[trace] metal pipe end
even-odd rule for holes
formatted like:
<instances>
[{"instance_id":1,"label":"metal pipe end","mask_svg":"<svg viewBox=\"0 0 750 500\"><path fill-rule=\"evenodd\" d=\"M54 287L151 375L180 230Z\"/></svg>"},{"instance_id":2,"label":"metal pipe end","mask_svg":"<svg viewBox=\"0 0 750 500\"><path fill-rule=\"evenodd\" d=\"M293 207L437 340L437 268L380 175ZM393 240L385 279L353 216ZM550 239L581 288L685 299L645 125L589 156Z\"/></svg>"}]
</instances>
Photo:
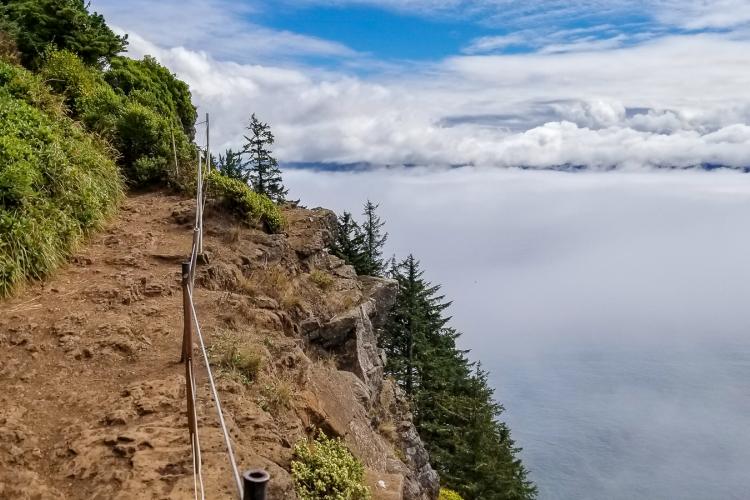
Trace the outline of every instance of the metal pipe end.
<instances>
[{"instance_id":1,"label":"metal pipe end","mask_svg":"<svg viewBox=\"0 0 750 500\"><path fill-rule=\"evenodd\" d=\"M251 483L260 484L266 483L270 480L270 476L268 472L262 469L253 469L243 472L243 478L247 481Z\"/></svg>"}]
</instances>

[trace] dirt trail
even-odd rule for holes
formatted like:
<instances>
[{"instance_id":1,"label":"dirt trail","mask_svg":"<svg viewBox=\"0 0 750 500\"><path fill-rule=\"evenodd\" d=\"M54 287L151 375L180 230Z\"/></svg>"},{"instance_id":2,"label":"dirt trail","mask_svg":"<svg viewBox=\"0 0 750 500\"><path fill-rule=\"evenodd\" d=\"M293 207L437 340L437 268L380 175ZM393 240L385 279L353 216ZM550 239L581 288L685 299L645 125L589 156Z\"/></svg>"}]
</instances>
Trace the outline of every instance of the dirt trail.
<instances>
[{"instance_id":1,"label":"dirt trail","mask_svg":"<svg viewBox=\"0 0 750 500\"><path fill-rule=\"evenodd\" d=\"M158 192L129 196L115 220L93 238L65 266L44 282L33 284L9 300L0 302L0 499L193 499L193 475L187 428L183 365L179 364L182 329L180 265L191 249L194 202ZM325 250L334 214L325 210L288 209L286 233L272 236L208 209L203 243L209 261L197 269L195 302L204 335L219 359L233 359L233 349L243 349L245 359L259 360L249 378L239 376L237 371L216 367L219 390L240 469L263 467L272 474L269 499L295 498L289 470L295 442L320 428L344 439L352 452L364 463L374 499L427 498L438 482L395 386L383 380L382 360L375 345L375 324L385 318L388 298L396 296L392 281L357 276L351 268ZM200 359L196 349L197 406L207 499L233 498L235 486Z\"/></svg>"},{"instance_id":2,"label":"dirt trail","mask_svg":"<svg viewBox=\"0 0 750 500\"><path fill-rule=\"evenodd\" d=\"M129 461L133 449L155 449L155 441L167 441L159 449L171 466L157 473L165 480L164 496L174 497L180 490L177 479L190 466L189 450L182 436L183 419L179 412L179 386L165 382L179 380L183 370L178 363L181 321L178 280L178 265L190 248L192 234L170 220L170 213L183 202L178 198L153 193L129 197L117 219L89 242L70 264L46 282L33 284L16 297L3 303L0 319L0 473L0 495L9 498L31 498L58 494L66 498L114 497L127 479L116 464L87 463L87 455L78 448L98 439L107 440L114 460ZM149 428L141 424L143 435L132 434L128 424L136 415L147 416L160 403L174 407L173 429ZM174 391L161 402L153 395L162 387ZM129 398L135 406L133 413L121 403ZM102 479L112 487L108 496L102 488ZM92 475L103 471L105 476L91 482Z\"/></svg>"},{"instance_id":3,"label":"dirt trail","mask_svg":"<svg viewBox=\"0 0 750 500\"><path fill-rule=\"evenodd\" d=\"M117 218L105 230L94 236L70 264L44 283L33 284L17 296L1 304L0 333L0 497L5 498L135 498L192 498L192 472L185 428L183 368L179 363L182 317L178 266L191 248L191 230L170 216L177 207L189 213L190 203L176 197L155 193L130 196ZM206 391L201 391L206 469L216 469L221 451L211 416ZM226 476L209 480L213 499L219 491L227 493L231 484Z\"/></svg>"}]
</instances>

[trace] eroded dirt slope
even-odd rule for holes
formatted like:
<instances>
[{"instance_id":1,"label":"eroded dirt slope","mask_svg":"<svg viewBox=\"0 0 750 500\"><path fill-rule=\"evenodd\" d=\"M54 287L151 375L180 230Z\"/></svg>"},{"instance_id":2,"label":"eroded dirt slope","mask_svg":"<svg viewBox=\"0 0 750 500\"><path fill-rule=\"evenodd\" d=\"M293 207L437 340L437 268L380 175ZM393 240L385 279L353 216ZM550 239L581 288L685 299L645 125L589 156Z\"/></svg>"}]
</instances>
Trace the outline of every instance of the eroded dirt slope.
<instances>
[{"instance_id":1,"label":"eroded dirt slope","mask_svg":"<svg viewBox=\"0 0 750 500\"><path fill-rule=\"evenodd\" d=\"M64 267L46 282L33 284L0 307L0 498L193 498L193 480L186 426L183 365L178 363L182 329L180 263L190 250L193 202L161 193L129 196L116 220L94 238ZM428 498L435 479L395 389L383 380L372 332L390 292L388 282L358 279L350 268L324 251L329 211L295 209L287 211L287 235L269 235L242 226L220 214L207 213L205 244L208 260L197 276L196 301L201 324L217 364L220 391L241 468L264 467L272 474L271 498L295 498L288 471L294 443L317 427L343 438L368 467L368 478L376 498ZM208 498L230 498L234 492L228 462L202 368L198 370L200 434ZM221 365L232 359L235 351L257 362L257 368L245 374Z\"/></svg>"}]
</instances>

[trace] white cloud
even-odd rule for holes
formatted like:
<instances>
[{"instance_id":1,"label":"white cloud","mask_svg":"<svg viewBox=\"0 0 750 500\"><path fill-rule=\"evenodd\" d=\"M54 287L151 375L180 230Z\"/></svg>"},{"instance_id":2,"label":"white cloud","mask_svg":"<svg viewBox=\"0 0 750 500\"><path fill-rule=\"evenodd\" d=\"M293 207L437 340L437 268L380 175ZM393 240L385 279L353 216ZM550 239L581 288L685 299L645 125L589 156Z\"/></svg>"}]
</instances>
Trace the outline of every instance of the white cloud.
<instances>
[{"instance_id":1,"label":"white cloud","mask_svg":"<svg viewBox=\"0 0 750 500\"><path fill-rule=\"evenodd\" d=\"M750 66L750 42L717 35L697 35L665 38L630 48L580 53L455 57L407 75L364 78L335 73L218 61L210 55L181 47L162 48L133 35L131 49L133 55L152 53L189 83L201 110L213 113L215 145L222 147L239 144L247 117L254 111L272 124L278 140L276 152L283 161L368 162L383 164L415 163L433 165L470 164L485 166L528 166L541 168L566 164L585 165L595 168L658 166L686 167L703 163L750 166L750 139L740 132L750 119L750 75L740 69Z\"/></svg>"},{"instance_id":2,"label":"white cloud","mask_svg":"<svg viewBox=\"0 0 750 500\"><path fill-rule=\"evenodd\" d=\"M315 56L345 58L362 56L344 45L312 36L301 35L296 33L269 29L253 22L259 8L250 3L226 0L185 0L178 2L155 2L147 0L94 0L91 8L103 14L108 21L128 32L139 34L148 34L149 41L167 47L181 46L197 52L210 52L214 58L239 62L254 62L276 58L281 62L305 56Z\"/></svg>"},{"instance_id":3,"label":"white cloud","mask_svg":"<svg viewBox=\"0 0 750 500\"><path fill-rule=\"evenodd\" d=\"M494 36L486 36L475 39L469 45L463 49L463 52L467 54L480 54L502 50L515 45L522 45L526 43L526 38L517 33L514 34Z\"/></svg>"},{"instance_id":4,"label":"white cloud","mask_svg":"<svg viewBox=\"0 0 750 500\"><path fill-rule=\"evenodd\" d=\"M691 29L716 28L730 28L750 23L750 5L744 0L531 0L524 2L513 0L283 0L289 5L366 5L427 16L437 16L446 15L477 19L484 24L520 28L545 24L554 25L561 22L598 20L605 19L616 21L624 15L635 15L652 19L666 25Z\"/></svg>"},{"instance_id":5,"label":"white cloud","mask_svg":"<svg viewBox=\"0 0 750 500\"><path fill-rule=\"evenodd\" d=\"M664 23L675 25L689 29L718 28L732 28L750 24L750 4L745 0L659 0L658 5L657 18Z\"/></svg>"}]
</instances>

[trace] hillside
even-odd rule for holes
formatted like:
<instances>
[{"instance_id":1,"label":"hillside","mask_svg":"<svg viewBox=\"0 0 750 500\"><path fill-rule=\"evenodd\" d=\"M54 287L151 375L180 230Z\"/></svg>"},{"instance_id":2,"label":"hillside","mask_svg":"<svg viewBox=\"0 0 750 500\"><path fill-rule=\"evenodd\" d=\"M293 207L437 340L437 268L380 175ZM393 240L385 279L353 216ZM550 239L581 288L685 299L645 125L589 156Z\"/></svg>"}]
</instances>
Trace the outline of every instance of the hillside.
<instances>
[{"instance_id":1,"label":"hillside","mask_svg":"<svg viewBox=\"0 0 750 500\"><path fill-rule=\"evenodd\" d=\"M130 195L114 218L49 279L29 285L0 304L0 476L0 498L194 498L186 413L184 367L178 363L182 330L182 300L179 283L180 265L190 251L194 202L161 191ZM295 498L289 471L293 445L316 427L341 438L367 468L367 480L375 498L430 498L436 495L437 480L405 407L403 397L383 375L383 364L374 336L396 294L394 281L359 276L325 250L336 217L327 210L285 209L286 234L272 235L243 226L208 207L204 248L208 262L198 268L195 297L198 314L219 377L218 388L241 468L264 467L271 473L270 498ZM229 498L234 494L232 477L202 365L198 361L199 424L207 498ZM225 362L237 352L257 360L257 370L240 374Z\"/></svg>"}]
</instances>

